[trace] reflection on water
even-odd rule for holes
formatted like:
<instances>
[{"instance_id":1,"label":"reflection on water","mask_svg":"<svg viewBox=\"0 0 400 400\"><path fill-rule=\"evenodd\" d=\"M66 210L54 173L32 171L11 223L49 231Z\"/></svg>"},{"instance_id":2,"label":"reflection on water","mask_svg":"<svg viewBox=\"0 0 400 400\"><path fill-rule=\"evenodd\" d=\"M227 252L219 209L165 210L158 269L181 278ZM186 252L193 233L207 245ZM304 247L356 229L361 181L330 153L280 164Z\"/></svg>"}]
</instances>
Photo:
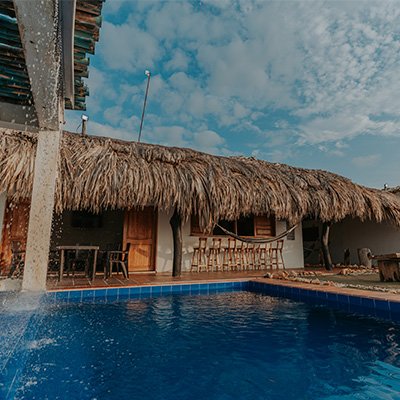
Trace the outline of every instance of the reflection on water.
<instances>
[{"instance_id":1,"label":"reflection on water","mask_svg":"<svg viewBox=\"0 0 400 400\"><path fill-rule=\"evenodd\" d=\"M96 304L63 304L49 307L44 311L43 319L36 336L31 342L24 372L16 384L16 399L133 399L286 399L399 399L400 387L400 326L393 323L352 315L339 311L248 292L238 292L201 296L174 296Z\"/></svg>"}]
</instances>

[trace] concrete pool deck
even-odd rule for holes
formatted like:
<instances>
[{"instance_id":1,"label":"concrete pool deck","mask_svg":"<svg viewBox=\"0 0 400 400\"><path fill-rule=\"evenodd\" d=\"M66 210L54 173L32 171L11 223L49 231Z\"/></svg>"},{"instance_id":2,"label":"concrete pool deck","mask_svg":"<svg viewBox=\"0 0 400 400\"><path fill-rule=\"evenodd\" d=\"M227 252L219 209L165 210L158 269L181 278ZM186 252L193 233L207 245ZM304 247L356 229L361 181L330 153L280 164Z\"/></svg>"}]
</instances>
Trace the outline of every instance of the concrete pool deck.
<instances>
[{"instance_id":1,"label":"concrete pool deck","mask_svg":"<svg viewBox=\"0 0 400 400\"><path fill-rule=\"evenodd\" d=\"M400 294L354 288L340 287L323 284L308 283L277 279L263 278L268 271L263 270L261 271L240 271L216 272L184 273L179 277L173 277L169 274L131 274L129 279L125 279L120 275L115 275L107 280L102 279L99 275L92 283L89 279L82 277L68 277L59 282L56 277L49 277L47 287L48 291L58 291L80 289L80 290L91 289L124 288L128 287L170 285L179 284L202 283L233 281L252 281L270 284L283 287L307 290L338 295L364 297L362 298L394 302L400 302ZM334 277L338 275L325 275L325 279L320 280L330 280L329 276Z\"/></svg>"},{"instance_id":2,"label":"concrete pool deck","mask_svg":"<svg viewBox=\"0 0 400 400\"><path fill-rule=\"evenodd\" d=\"M278 286L294 288L338 295L363 297L361 298L380 300L385 301L398 302L400 305L400 295L398 294L368 290L341 287L325 285L320 285L309 283L297 282L265 278L260 278L255 280L261 283L272 284Z\"/></svg>"}]
</instances>

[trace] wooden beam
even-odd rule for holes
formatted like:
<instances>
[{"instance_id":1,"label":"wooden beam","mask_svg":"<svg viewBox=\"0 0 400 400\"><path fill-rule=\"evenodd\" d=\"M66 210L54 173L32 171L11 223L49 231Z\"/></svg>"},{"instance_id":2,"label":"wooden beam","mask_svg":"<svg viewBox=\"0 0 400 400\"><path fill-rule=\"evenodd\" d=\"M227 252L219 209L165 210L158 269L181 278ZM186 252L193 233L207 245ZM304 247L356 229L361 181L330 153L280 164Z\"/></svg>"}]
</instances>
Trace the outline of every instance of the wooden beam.
<instances>
[{"instance_id":1,"label":"wooden beam","mask_svg":"<svg viewBox=\"0 0 400 400\"><path fill-rule=\"evenodd\" d=\"M321 244L325 269L329 271L333 269L333 266L330 253L329 246L329 235L331 223L329 222L324 222L322 227Z\"/></svg>"},{"instance_id":2,"label":"wooden beam","mask_svg":"<svg viewBox=\"0 0 400 400\"><path fill-rule=\"evenodd\" d=\"M173 249L174 247L173 256L173 269L172 276L181 276L182 258L182 219L180 215L176 209L170 220L170 224L172 229L173 237Z\"/></svg>"},{"instance_id":3,"label":"wooden beam","mask_svg":"<svg viewBox=\"0 0 400 400\"><path fill-rule=\"evenodd\" d=\"M31 85L33 99L36 112L38 119L38 125L41 130L53 130L58 131L63 109L62 98L62 94L60 89L61 65L60 59L61 55L58 32L59 20L58 0L36 1L14 0L15 10L28 73Z\"/></svg>"}]
</instances>

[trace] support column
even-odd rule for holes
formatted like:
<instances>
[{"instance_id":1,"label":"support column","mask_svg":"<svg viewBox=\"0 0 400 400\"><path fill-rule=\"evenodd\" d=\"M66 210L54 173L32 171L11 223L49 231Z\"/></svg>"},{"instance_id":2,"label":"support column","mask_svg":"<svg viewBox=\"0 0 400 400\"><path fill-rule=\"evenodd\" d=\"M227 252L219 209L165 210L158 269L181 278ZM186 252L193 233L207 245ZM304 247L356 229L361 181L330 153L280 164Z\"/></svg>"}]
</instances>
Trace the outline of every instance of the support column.
<instances>
[{"instance_id":1,"label":"support column","mask_svg":"<svg viewBox=\"0 0 400 400\"><path fill-rule=\"evenodd\" d=\"M181 276L182 260L182 219L178 211L175 209L174 213L170 220L170 224L172 229L173 237L173 246L174 250L173 255L173 271L172 276Z\"/></svg>"},{"instance_id":2,"label":"support column","mask_svg":"<svg viewBox=\"0 0 400 400\"><path fill-rule=\"evenodd\" d=\"M55 197L55 188L58 166L58 162L61 131L40 131L38 135L38 141L35 162L33 186L30 211L24 272L23 277L22 289L29 291L44 291L46 288L46 282L51 233L53 212Z\"/></svg>"},{"instance_id":3,"label":"support column","mask_svg":"<svg viewBox=\"0 0 400 400\"><path fill-rule=\"evenodd\" d=\"M0 192L0 247L1 245L2 239L3 225L5 212L7 199L7 195L6 192L2 192L1 194ZM1 248L0 251L1 253Z\"/></svg>"}]
</instances>

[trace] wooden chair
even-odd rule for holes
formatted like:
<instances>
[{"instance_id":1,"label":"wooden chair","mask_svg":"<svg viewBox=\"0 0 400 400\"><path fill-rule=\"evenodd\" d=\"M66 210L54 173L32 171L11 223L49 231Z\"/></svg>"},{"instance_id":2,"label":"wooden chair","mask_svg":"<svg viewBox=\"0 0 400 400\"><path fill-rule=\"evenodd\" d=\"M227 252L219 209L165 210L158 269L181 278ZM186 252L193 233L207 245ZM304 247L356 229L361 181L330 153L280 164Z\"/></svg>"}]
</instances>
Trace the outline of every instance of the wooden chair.
<instances>
[{"instance_id":1,"label":"wooden chair","mask_svg":"<svg viewBox=\"0 0 400 400\"><path fill-rule=\"evenodd\" d=\"M278 269L279 269L281 265L284 270L285 268L283 256L283 248L284 240L277 240L276 245L271 247L270 252L271 264L271 268L272 270L275 266L277 270Z\"/></svg>"},{"instance_id":2,"label":"wooden chair","mask_svg":"<svg viewBox=\"0 0 400 400\"><path fill-rule=\"evenodd\" d=\"M77 269L78 268L83 266L83 269L86 277L89 277L90 273L89 268L90 263L89 262L89 255L87 251L81 250L70 250L66 252L67 261L66 265L67 265L66 271L67 278L72 271L73 278ZM75 246L79 246L78 242Z\"/></svg>"},{"instance_id":3,"label":"wooden chair","mask_svg":"<svg viewBox=\"0 0 400 400\"><path fill-rule=\"evenodd\" d=\"M123 248L121 243L107 243L104 248L99 251L98 256L99 261L102 268L103 269L104 279L106 279L109 275L110 268L109 259L110 252L115 251L119 251Z\"/></svg>"},{"instance_id":4,"label":"wooden chair","mask_svg":"<svg viewBox=\"0 0 400 400\"><path fill-rule=\"evenodd\" d=\"M18 278L22 276L24 267L25 257L25 251L22 247L22 243L19 241L12 241L11 244L11 254L12 252L11 260L11 264L10 264L8 277Z\"/></svg>"},{"instance_id":5,"label":"wooden chair","mask_svg":"<svg viewBox=\"0 0 400 400\"><path fill-rule=\"evenodd\" d=\"M199 243L197 247L194 247L193 252L192 258L191 267L190 271L200 272L203 267L206 271L207 269L206 249L207 247L207 237L199 237Z\"/></svg>"},{"instance_id":6,"label":"wooden chair","mask_svg":"<svg viewBox=\"0 0 400 400\"><path fill-rule=\"evenodd\" d=\"M236 257L236 239L232 238L228 238L228 244L223 250L223 259L222 270L232 270L237 268Z\"/></svg>"},{"instance_id":7,"label":"wooden chair","mask_svg":"<svg viewBox=\"0 0 400 400\"><path fill-rule=\"evenodd\" d=\"M105 275L106 275L106 279L112 276L114 265L116 268L117 272L119 272L119 268L121 268L124 278L127 279L129 278L129 252L131 243L127 243L126 247L124 251L118 250L109 251L108 256L108 262L109 268Z\"/></svg>"},{"instance_id":8,"label":"wooden chair","mask_svg":"<svg viewBox=\"0 0 400 400\"><path fill-rule=\"evenodd\" d=\"M56 273L58 276L60 269L60 258L59 251L56 249L50 249L49 253L48 266L48 272L49 274L53 273L52 274Z\"/></svg>"},{"instance_id":9,"label":"wooden chair","mask_svg":"<svg viewBox=\"0 0 400 400\"><path fill-rule=\"evenodd\" d=\"M212 241L212 245L209 250L207 260L207 271L215 271L213 270L218 271L221 269L221 262L220 258L222 245L222 239L220 238L213 238Z\"/></svg>"}]
</instances>

